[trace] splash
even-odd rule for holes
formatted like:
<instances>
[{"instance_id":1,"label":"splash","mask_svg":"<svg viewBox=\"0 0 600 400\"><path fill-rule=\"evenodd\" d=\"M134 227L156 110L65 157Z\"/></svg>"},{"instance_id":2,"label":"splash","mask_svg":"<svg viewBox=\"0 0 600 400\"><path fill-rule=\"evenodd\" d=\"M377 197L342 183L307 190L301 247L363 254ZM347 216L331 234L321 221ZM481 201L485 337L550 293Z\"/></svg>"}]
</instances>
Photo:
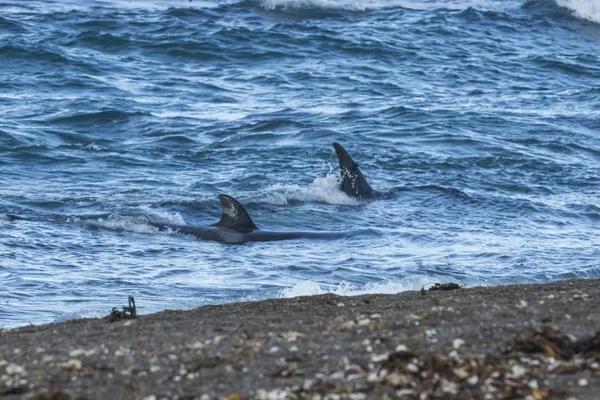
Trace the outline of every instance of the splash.
<instances>
[{"instance_id":1,"label":"splash","mask_svg":"<svg viewBox=\"0 0 600 400\"><path fill-rule=\"evenodd\" d=\"M369 9L378 8L370 3L352 2L344 2L328 0L260 0L260 6L267 10L280 10L287 11L299 9L330 10L362 11L365 11Z\"/></svg>"},{"instance_id":2,"label":"splash","mask_svg":"<svg viewBox=\"0 0 600 400\"><path fill-rule=\"evenodd\" d=\"M286 12L297 10L322 10L362 12L366 11L388 9L401 8L415 10L433 10L438 9L463 10L471 7L488 10L506 9L507 0L441 0L437 1L427 0L406 0L384 1L362 0L358 1L332 0L259 0L260 6L267 10L280 10Z\"/></svg>"},{"instance_id":3,"label":"splash","mask_svg":"<svg viewBox=\"0 0 600 400\"><path fill-rule=\"evenodd\" d=\"M329 204L344 205L354 205L358 204L357 200L348 196L339 189L338 176L331 174L324 177L318 177L309 185L305 187L297 185L286 185L276 184L271 186L266 189L266 193L262 201L276 205L285 205L292 201L315 201Z\"/></svg>"},{"instance_id":4,"label":"splash","mask_svg":"<svg viewBox=\"0 0 600 400\"><path fill-rule=\"evenodd\" d=\"M588 20L596 23L600 23L600 3L595 1L587 0L556 0L558 6L564 7L568 9L576 16L580 18Z\"/></svg>"},{"instance_id":5,"label":"splash","mask_svg":"<svg viewBox=\"0 0 600 400\"><path fill-rule=\"evenodd\" d=\"M291 287L283 289L279 294L279 298L286 298L315 295L330 293L342 296L355 296L369 294L394 294L406 291L414 291L419 290L424 286L432 284L436 280L430 276L416 275L396 281L389 281L377 283L368 283L362 286L345 282L335 285L323 285L310 280L300 282Z\"/></svg>"},{"instance_id":6,"label":"splash","mask_svg":"<svg viewBox=\"0 0 600 400\"><path fill-rule=\"evenodd\" d=\"M142 215L134 216L126 216L113 214L106 218L101 218L91 223L95 226L104 229L114 231L124 231L138 233L155 233L158 229L149 222L151 221L165 224L178 225L185 225L185 222L179 213L158 212L149 210Z\"/></svg>"}]
</instances>

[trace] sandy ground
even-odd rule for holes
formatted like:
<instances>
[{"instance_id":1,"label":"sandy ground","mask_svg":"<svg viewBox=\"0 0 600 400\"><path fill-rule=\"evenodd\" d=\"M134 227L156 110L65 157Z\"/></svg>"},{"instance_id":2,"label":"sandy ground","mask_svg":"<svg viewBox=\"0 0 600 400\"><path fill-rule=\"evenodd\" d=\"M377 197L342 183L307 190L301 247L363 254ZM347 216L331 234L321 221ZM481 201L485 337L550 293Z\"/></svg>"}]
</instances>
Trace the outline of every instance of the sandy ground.
<instances>
[{"instance_id":1,"label":"sandy ground","mask_svg":"<svg viewBox=\"0 0 600 400\"><path fill-rule=\"evenodd\" d=\"M600 280L579 280L546 284L464 289L350 297L326 295L201 307L190 311L169 311L111 322L106 319L89 319L0 331L0 399L229 399L312 399L316 400L407 399L591 399L600 400Z\"/></svg>"}]
</instances>

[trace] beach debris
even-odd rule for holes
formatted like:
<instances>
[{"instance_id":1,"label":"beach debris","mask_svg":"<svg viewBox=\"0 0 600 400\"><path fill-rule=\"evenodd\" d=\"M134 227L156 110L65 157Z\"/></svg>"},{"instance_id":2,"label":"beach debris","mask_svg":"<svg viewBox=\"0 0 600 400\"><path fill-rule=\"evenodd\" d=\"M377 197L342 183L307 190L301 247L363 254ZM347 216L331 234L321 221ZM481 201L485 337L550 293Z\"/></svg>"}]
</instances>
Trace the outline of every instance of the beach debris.
<instances>
[{"instance_id":1,"label":"beach debris","mask_svg":"<svg viewBox=\"0 0 600 400\"><path fill-rule=\"evenodd\" d=\"M420 291L420 295L425 296L427 295L427 291L446 291L459 289L462 287L461 286L455 283L436 283L428 289L425 289L426 286L430 284L431 283L426 283L428 284L423 285Z\"/></svg>"},{"instance_id":2,"label":"beach debris","mask_svg":"<svg viewBox=\"0 0 600 400\"><path fill-rule=\"evenodd\" d=\"M128 298L128 307L122 307L123 311L118 311L117 307L113 307L112 312L107 316L108 322L113 322L125 319L132 319L137 318L137 312L134 297L130 295Z\"/></svg>"},{"instance_id":3,"label":"beach debris","mask_svg":"<svg viewBox=\"0 0 600 400\"><path fill-rule=\"evenodd\" d=\"M533 353L540 353L550 357L559 358L563 360L571 359L575 352L575 342L568 336L558 330L548 326L544 326L541 330L519 334L509 342L506 348L507 353L519 352L532 354Z\"/></svg>"},{"instance_id":4,"label":"beach debris","mask_svg":"<svg viewBox=\"0 0 600 400\"><path fill-rule=\"evenodd\" d=\"M433 286L427 289L429 291L446 291L459 289L462 287L461 286L455 283L445 283L443 284L439 283L435 283Z\"/></svg>"},{"instance_id":5,"label":"beach debris","mask_svg":"<svg viewBox=\"0 0 600 400\"><path fill-rule=\"evenodd\" d=\"M55 391L45 391L37 394L32 397L29 397L29 400L71 400L71 397L63 391L62 390L59 390Z\"/></svg>"}]
</instances>

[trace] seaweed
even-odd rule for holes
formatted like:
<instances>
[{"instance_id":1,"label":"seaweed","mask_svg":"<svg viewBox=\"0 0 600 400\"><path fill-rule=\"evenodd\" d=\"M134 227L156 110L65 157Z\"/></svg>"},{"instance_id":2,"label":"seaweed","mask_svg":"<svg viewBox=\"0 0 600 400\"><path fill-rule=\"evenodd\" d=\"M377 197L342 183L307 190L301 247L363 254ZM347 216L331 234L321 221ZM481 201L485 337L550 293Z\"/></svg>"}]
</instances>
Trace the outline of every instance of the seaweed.
<instances>
[{"instance_id":1,"label":"seaweed","mask_svg":"<svg viewBox=\"0 0 600 400\"><path fill-rule=\"evenodd\" d=\"M123 311L118 311L117 307L113 307L112 312L106 317L110 322L114 322L119 320L128 319L133 319L137 318L137 312L134 297L130 295L128 298L128 307L122 307Z\"/></svg>"}]
</instances>

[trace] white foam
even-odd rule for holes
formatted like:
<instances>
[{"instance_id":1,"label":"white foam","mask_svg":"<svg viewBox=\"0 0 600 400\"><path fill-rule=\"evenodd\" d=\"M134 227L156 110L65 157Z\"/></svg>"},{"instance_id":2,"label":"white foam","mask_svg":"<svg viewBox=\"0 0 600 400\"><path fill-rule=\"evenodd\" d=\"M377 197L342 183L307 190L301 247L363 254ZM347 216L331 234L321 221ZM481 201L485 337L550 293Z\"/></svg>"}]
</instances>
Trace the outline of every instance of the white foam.
<instances>
[{"instance_id":1,"label":"white foam","mask_svg":"<svg viewBox=\"0 0 600 400\"><path fill-rule=\"evenodd\" d=\"M53 320L52 323L58 323L85 318L102 318L106 316L109 312L101 312L97 310L96 311L86 310L82 310L71 312L66 312L60 315Z\"/></svg>"},{"instance_id":2,"label":"white foam","mask_svg":"<svg viewBox=\"0 0 600 400\"><path fill-rule=\"evenodd\" d=\"M187 225L180 213L176 212L172 213L164 211L156 211L152 210L148 207L140 207L147 216L153 221L159 223L173 225Z\"/></svg>"},{"instance_id":3,"label":"white foam","mask_svg":"<svg viewBox=\"0 0 600 400\"><path fill-rule=\"evenodd\" d=\"M419 290L425 286L429 287L432 284L442 280L427 276L416 275L396 281L390 281L375 283L368 283L364 285L358 285L342 282L337 285L333 285L319 284L310 280L297 283L294 286L280 290L279 297L286 298L316 295L330 293L342 296L355 296L367 294L394 294L406 291L414 291ZM443 282L447 282L446 278Z\"/></svg>"},{"instance_id":4,"label":"white foam","mask_svg":"<svg viewBox=\"0 0 600 400\"><path fill-rule=\"evenodd\" d=\"M125 231L139 233L152 233L157 231L157 228L150 225L147 221L143 221L137 218L129 217L112 217L112 216L106 219L101 218L94 222L94 225L101 228L114 231Z\"/></svg>"},{"instance_id":5,"label":"white foam","mask_svg":"<svg viewBox=\"0 0 600 400\"><path fill-rule=\"evenodd\" d=\"M260 6L268 10L275 10L279 9L286 11L297 9L312 9L335 10L364 11L371 8L371 3L363 2L347 2L327 0L260 0Z\"/></svg>"},{"instance_id":6,"label":"white foam","mask_svg":"<svg viewBox=\"0 0 600 400\"><path fill-rule=\"evenodd\" d=\"M564 7L568 9L575 15L580 18L589 20L593 22L600 23L600 2L593 0L556 0L558 6Z\"/></svg>"},{"instance_id":7,"label":"white foam","mask_svg":"<svg viewBox=\"0 0 600 400\"><path fill-rule=\"evenodd\" d=\"M150 223L149 219L154 222L172 225L185 225L185 222L179 213L159 212L150 210L144 207L144 216L133 216L111 215L107 218L100 218L92 223L96 226L105 229L115 231L125 231L139 233L155 233L158 229Z\"/></svg>"},{"instance_id":8,"label":"white foam","mask_svg":"<svg viewBox=\"0 0 600 400\"><path fill-rule=\"evenodd\" d=\"M261 200L268 203L276 205L286 205L290 201L315 201L329 204L344 205L354 205L359 204L357 200L347 195L339 189L338 177L332 174L322 177L318 177L308 186L302 186L294 184L289 185L275 184L265 189L266 193Z\"/></svg>"},{"instance_id":9,"label":"white foam","mask_svg":"<svg viewBox=\"0 0 600 400\"><path fill-rule=\"evenodd\" d=\"M428 10L444 8L444 9L463 10L470 7L475 7L479 9L503 9L507 7L507 0L397 0L291 0L259 0L259 4L264 8L268 10L275 10L290 11L302 9L315 10L321 9L326 10L357 11L361 12L366 11L384 9L389 9L399 7L416 10Z\"/></svg>"}]
</instances>

